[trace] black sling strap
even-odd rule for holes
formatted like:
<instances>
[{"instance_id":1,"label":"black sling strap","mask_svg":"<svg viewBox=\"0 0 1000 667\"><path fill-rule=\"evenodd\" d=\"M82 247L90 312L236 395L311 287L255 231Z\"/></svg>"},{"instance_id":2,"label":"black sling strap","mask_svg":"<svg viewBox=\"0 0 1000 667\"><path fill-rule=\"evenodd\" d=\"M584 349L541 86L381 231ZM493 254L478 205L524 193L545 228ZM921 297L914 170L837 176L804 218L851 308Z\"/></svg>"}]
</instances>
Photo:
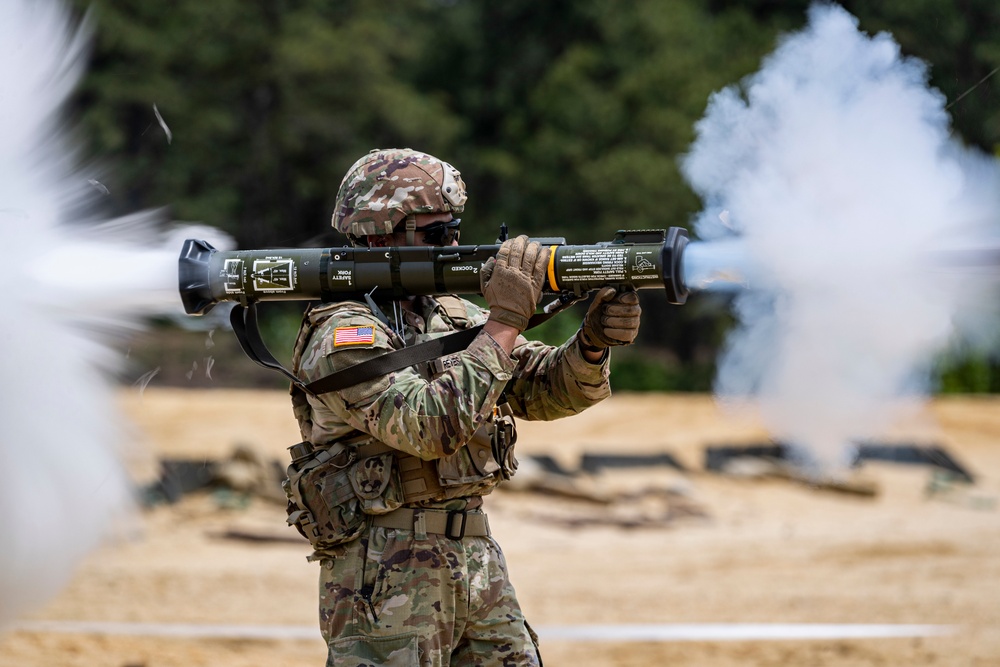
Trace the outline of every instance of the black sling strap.
<instances>
[{"instance_id":1,"label":"black sling strap","mask_svg":"<svg viewBox=\"0 0 1000 667\"><path fill-rule=\"evenodd\" d=\"M304 384L277 361L267 348L259 332L256 302L252 302L247 306L235 305L230 312L230 322L242 349L251 360L264 367L282 373L293 383L304 388Z\"/></svg>"},{"instance_id":2,"label":"black sling strap","mask_svg":"<svg viewBox=\"0 0 1000 667\"><path fill-rule=\"evenodd\" d=\"M233 307L230 316L231 324L242 349L252 361L266 368L280 372L295 385L310 394L315 395L336 391L406 368L465 350L483 329L482 325L459 331L385 354L334 372L310 383L305 383L281 365L267 348L260 334L256 301L245 306L238 304ZM529 329L546 321L573 302L549 311L533 315L529 322Z\"/></svg>"},{"instance_id":3,"label":"black sling strap","mask_svg":"<svg viewBox=\"0 0 1000 667\"><path fill-rule=\"evenodd\" d=\"M386 374L404 369L419 363L429 361L465 350L482 330L483 324L475 327L426 341L413 346L400 349L362 362L320 378L304 387L309 392L315 395L340 390Z\"/></svg>"}]
</instances>

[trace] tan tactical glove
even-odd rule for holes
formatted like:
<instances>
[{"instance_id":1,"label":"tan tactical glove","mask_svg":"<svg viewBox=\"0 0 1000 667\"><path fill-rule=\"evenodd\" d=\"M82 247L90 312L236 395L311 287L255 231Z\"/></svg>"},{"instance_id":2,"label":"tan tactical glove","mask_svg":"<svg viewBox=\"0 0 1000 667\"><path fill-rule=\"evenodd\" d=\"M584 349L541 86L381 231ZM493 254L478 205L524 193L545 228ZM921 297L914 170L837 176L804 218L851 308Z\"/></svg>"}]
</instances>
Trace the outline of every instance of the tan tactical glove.
<instances>
[{"instance_id":1,"label":"tan tactical glove","mask_svg":"<svg viewBox=\"0 0 1000 667\"><path fill-rule=\"evenodd\" d=\"M495 258L490 258L483 266L480 273L482 291L490 310L489 319L509 325L523 331L527 328L529 319L535 311L545 281L550 249L528 239L527 235L504 241Z\"/></svg>"},{"instance_id":2,"label":"tan tactical glove","mask_svg":"<svg viewBox=\"0 0 1000 667\"><path fill-rule=\"evenodd\" d=\"M636 338L640 322L641 309L637 293L633 290L618 292L612 287L605 287L598 292L588 310L579 333L580 344L586 349L596 352L608 347L631 344Z\"/></svg>"}]
</instances>

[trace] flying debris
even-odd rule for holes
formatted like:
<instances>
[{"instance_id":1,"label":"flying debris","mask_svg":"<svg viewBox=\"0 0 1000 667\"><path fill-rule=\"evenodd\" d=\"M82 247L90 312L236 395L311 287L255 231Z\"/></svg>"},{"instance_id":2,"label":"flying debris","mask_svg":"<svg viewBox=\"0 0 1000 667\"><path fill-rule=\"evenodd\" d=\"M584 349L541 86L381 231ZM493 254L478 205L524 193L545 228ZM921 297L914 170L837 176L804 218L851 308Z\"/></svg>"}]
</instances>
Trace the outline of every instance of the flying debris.
<instances>
[{"instance_id":1,"label":"flying debris","mask_svg":"<svg viewBox=\"0 0 1000 667\"><path fill-rule=\"evenodd\" d=\"M160 126L163 130L167 138L168 144L172 144L172 133L170 129L167 125L162 116L156 104L153 104L154 113Z\"/></svg>"},{"instance_id":2,"label":"flying debris","mask_svg":"<svg viewBox=\"0 0 1000 667\"><path fill-rule=\"evenodd\" d=\"M106 186L99 181L95 179L88 179L88 183L93 187L105 195L109 195L111 193Z\"/></svg>"}]
</instances>

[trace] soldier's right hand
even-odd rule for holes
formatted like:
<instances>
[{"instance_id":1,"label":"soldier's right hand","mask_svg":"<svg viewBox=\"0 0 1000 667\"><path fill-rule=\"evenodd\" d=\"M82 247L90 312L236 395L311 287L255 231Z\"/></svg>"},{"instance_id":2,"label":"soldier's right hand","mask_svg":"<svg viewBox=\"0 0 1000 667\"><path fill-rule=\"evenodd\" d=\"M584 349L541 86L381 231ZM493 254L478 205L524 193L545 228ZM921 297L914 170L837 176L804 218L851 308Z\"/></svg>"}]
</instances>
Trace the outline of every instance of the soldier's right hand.
<instances>
[{"instance_id":1,"label":"soldier's right hand","mask_svg":"<svg viewBox=\"0 0 1000 667\"><path fill-rule=\"evenodd\" d=\"M523 332L527 328L529 319L534 312L540 299L547 271L550 249L535 242L529 242L528 237L523 235L503 242L495 258L490 258L483 266L480 273L482 291L490 309L489 319L514 327Z\"/></svg>"}]
</instances>

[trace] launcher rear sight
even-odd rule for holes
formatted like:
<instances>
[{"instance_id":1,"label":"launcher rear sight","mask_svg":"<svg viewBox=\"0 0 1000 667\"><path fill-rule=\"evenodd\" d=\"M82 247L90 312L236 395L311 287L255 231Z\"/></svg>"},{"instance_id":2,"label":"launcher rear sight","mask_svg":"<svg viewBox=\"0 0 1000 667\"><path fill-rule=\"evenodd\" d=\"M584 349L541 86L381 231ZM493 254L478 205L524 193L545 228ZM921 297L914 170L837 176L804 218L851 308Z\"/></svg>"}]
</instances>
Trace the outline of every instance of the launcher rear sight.
<instances>
[{"instance_id":1,"label":"launcher rear sight","mask_svg":"<svg viewBox=\"0 0 1000 667\"><path fill-rule=\"evenodd\" d=\"M397 299L423 295L480 294L479 268L499 251L499 244L485 245L362 248L356 247L219 251L203 240L186 240L179 259L179 291L187 314L204 315L219 302L233 301L245 306L258 301L362 299L373 290ZM675 226L665 230L619 230L613 240L589 245L568 245L563 238L532 238L551 249L545 293L577 297L606 286L627 289L664 289L669 303L682 305L690 292L683 279L683 255L688 243L687 231Z\"/></svg>"}]
</instances>

